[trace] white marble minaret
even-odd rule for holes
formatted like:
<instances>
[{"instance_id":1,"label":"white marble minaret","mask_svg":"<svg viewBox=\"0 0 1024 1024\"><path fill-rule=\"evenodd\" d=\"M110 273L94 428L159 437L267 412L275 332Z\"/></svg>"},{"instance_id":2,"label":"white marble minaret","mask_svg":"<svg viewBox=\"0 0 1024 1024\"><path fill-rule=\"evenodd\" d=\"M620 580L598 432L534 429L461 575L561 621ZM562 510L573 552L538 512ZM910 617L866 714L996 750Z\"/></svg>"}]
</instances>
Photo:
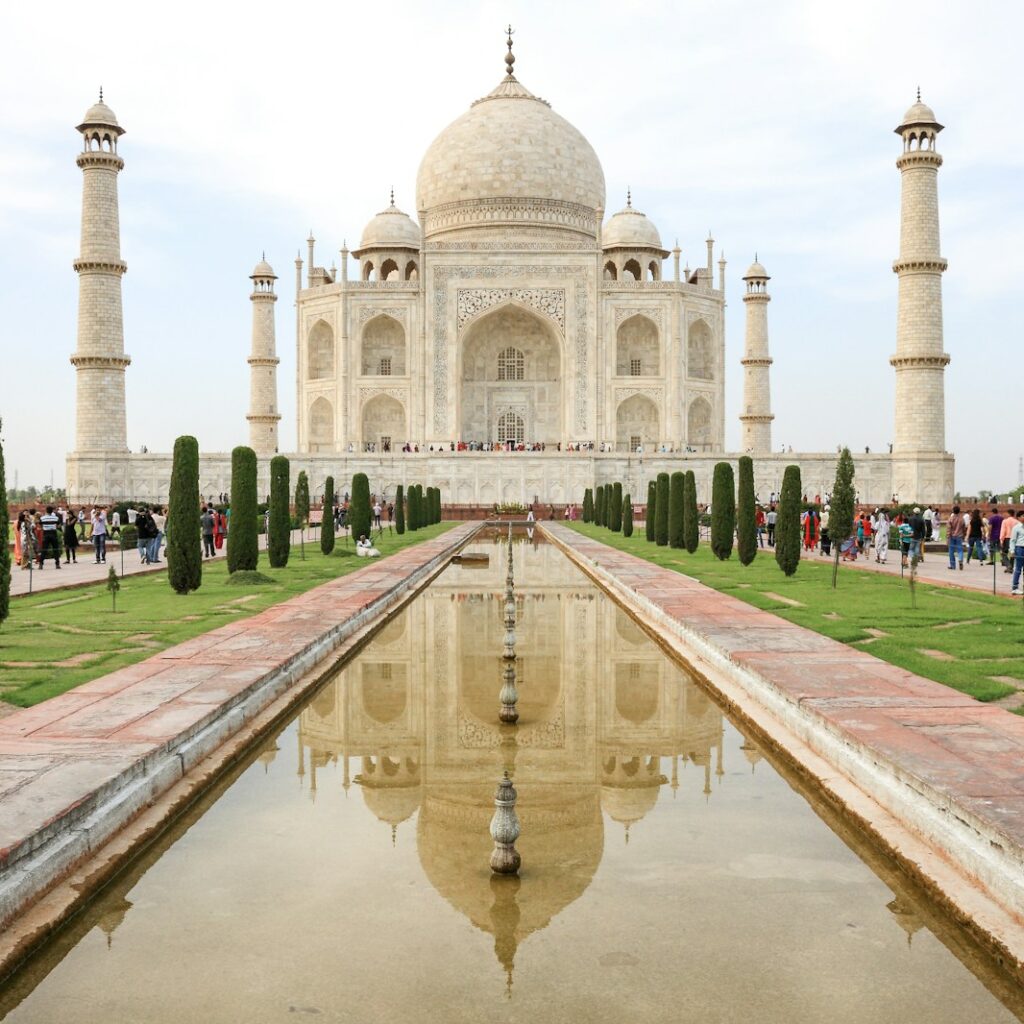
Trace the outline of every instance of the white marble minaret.
<instances>
[{"instance_id":1,"label":"white marble minaret","mask_svg":"<svg viewBox=\"0 0 1024 1024\"><path fill-rule=\"evenodd\" d=\"M117 176L125 164L117 152L118 138L124 133L113 112L103 101L101 90L99 102L90 107L77 129L83 136L84 146L76 161L83 173L80 255L73 265L79 276L79 298L77 348L70 361L76 370L76 453L127 454L125 394L125 370L131 360L124 354L121 279L127 268L120 253Z\"/></svg>"},{"instance_id":2,"label":"white marble minaret","mask_svg":"<svg viewBox=\"0 0 1024 1024\"><path fill-rule=\"evenodd\" d=\"M943 344L942 275L948 265L940 252L937 173L943 162L935 147L937 135L942 129L931 109L920 100L920 91L916 102L909 108L896 132L902 137L903 151L897 161L902 180L900 252L892 267L899 279L896 353L890 361L895 370L894 490L908 500L916 500L940 481L934 475L945 451L944 371L949 359Z\"/></svg>"},{"instance_id":3,"label":"white marble minaret","mask_svg":"<svg viewBox=\"0 0 1024 1024\"><path fill-rule=\"evenodd\" d=\"M744 302L746 306L746 324L744 357L741 361L744 371L743 412L740 416L741 424L741 449L744 453L763 455L772 453L771 424L774 417L771 412L770 389L770 368L772 361L769 354L767 312L770 296L767 291L768 273L756 259L744 276L746 287Z\"/></svg>"},{"instance_id":4,"label":"white marble minaret","mask_svg":"<svg viewBox=\"0 0 1024 1024\"><path fill-rule=\"evenodd\" d=\"M247 416L250 430L250 445L259 457L272 455L278 451L278 423L281 417L278 411L276 377L279 360L276 353L274 306L278 298L274 292L275 273L264 257L252 272L253 291L250 297L252 304L252 348L248 361L250 368L250 410Z\"/></svg>"}]
</instances>

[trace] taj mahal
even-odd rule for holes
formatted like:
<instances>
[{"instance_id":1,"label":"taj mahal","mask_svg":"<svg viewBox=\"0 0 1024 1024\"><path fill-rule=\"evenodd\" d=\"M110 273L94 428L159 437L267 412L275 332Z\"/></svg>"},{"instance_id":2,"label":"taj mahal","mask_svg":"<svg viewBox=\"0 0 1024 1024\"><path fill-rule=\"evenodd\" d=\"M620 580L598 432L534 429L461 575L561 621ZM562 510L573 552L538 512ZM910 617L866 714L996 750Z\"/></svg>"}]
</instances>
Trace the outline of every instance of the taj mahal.
<instances>
[{"instance_id":1,"label":"taj mahal","mask_svg":"<svg viewBox=\"0 0 1024 1024\"><path fill-rule=\"evenodd\" d=\"M376 493L392 497L398 484L416 482L439 487L447 503L579 502L585 488L619 479L637 497L655 473L694 469L700 501L708 501L714 463L752 454L759 497L779 490L785 465L800 464L805 493L824 494L832 488L836 453L782 453L773 448L768 270L755 258L733 291L710 236L698 267L683 266L679 245L668 251L658 228L627 195L621 209L610 215L601 160L582 133L518 81L510 33L503 79L437 135L418 166L415 219L391 202L368 221L356 248L323 260L312 236L294 266L297 427L292 473L305 468L314 494L327 478L366 472ZM76 160L84 178L80 256L74 264L80 281L75 445L67 460L68 493L73 501L167 500L171 455L128 450L121 284L127 266L120 253L117 182L125 163L118 149L124 130L101 95L78 127L84 145ZM896 405L892 452L855 454L859 494L863 501L946 501L953 492L954 457L945 450L944 352L937 188L939 122L919 94L897 127L902 194L895 345ZM279 429L276 322L279 277L264 257L252 270L249 426L238 435L258 453L264 493ZM725 452L725 304L741 296L746 311L740 451ZM200 477L204 495L230 491L230 453L202 453Z\"/></svg>"}]
</instances>

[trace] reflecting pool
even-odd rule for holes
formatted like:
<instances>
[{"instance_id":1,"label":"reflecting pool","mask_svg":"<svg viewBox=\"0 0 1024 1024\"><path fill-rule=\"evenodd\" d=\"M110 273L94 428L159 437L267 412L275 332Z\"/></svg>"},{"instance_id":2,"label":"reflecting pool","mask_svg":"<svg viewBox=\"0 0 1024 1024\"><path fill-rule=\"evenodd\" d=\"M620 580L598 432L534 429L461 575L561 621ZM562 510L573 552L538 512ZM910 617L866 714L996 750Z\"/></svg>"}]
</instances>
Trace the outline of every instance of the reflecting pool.
<instances>
[{"instance_id":1,"label":"reflecting pool","mask_svg":"<svg viewBox=\"0 0 1024 1024\"><path fill-rule=\"evenodd\" d=\"M310 1019L351 1022L573 1021L944 1022L983 1024L1021 1019L1020 991L990 973L948 925L870 849L829 818L730 721L700 685L552 546L524 538L514 540L519 725L499 725L506 540L485 534L469 546L490 556L485 564L453 565L384 626L285 726L201 801L1 991L0 1016L12 1022L272 1022ZM493 879L488 867L494 786L507 768L519 792L521 877Z\"/></svg>"}]
</instances>

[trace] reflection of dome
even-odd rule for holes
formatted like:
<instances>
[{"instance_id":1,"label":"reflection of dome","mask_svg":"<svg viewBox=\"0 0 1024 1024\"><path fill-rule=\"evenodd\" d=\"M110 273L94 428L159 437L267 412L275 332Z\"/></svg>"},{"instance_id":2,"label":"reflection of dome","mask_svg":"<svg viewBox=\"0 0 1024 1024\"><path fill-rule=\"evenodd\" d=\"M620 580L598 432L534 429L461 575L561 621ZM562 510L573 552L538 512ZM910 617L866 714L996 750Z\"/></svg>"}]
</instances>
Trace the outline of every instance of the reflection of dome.
<instances>
[{"instance_id":1,"label":"reflection of dome","mask_svg":"<svg viewBox=\"0 0 1024 1024\"><path fill-rule=\"evenodd\" d=\"M605 250L613 248L641 249L645 248L650 249L663 250L659 233L654 224L641 212L633 208L629 202L627 207L612 216L605 225L602 232L602 246Z\"/></svg>"},{"instance_id":2,"label":"reflection of dome","mask_svg":"<svg viewBox=\"0 0 1024 1024\"><path fill-rule=\"evenodd\" d=\"M426 233L470 227L496 227L501 221L574 231L594 236L596 210L604 208L605 188L603 171L594 149L578 130L509 74L490 94L475 103L436 137L422 159L417 178L417 209L433 215L425 220Z\"/></svg>"},{"instance_id":3,"label":"reflection of dome","mask_svg":"<svg viewBox=\"0 0 1024 1024\"><path fill-rule=\"evenodd\" d=\"M646 816L654 807L658 801L661 785L668 780L658 773L653 779L645 778L636 785L628 786L603 785L601 789L601 809L615 821L628 827Z\"/></svg>"},{"instance_id":4,"label":"reflection of dome","mask_svg":"<svg viewBox=\"0 0 1024 1024\"><path fill-rule=\"evenodd\" d=\"M420 784L406 779L403 785L393 787L370 785L358 776L356 782L361 785L361 790L365 804L378 820L396 826L410 818L420 807Z\"/></svg>"},{"instance_id":5,"label":"reflection of dome","mask_svg":"<svg viewBox=\"0 0 1024 1024\"><path fill-rule=\"evenodd\" d=\"M408 215L396 207L392 199L390 207L379 213L369 221L364 230L356 255L367 249L410 249L418 251L421 243L420 229Z\"/></svg>"}]
</instances>

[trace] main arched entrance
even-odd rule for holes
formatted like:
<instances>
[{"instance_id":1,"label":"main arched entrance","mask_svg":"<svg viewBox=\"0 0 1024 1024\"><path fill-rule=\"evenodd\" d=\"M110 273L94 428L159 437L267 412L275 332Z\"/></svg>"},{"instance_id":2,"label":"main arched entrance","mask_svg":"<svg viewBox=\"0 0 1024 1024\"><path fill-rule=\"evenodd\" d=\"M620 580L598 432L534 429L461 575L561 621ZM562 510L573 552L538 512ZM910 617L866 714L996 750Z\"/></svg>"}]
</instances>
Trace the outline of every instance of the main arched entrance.
<instances>
[{"instance_id":1,"label":"main arched entrance","mask_svg":"<svg viewBox=\"0 0 1024 1024\"><path fill-rule=\"evenodd\" d=\"M467 442L508 441L554 445L563 439L563 412L561 343L553 327L542 318L513 303L484 314L467 328L461 345L460 404L460 439Z\"/></svg>"}]
</instances>

